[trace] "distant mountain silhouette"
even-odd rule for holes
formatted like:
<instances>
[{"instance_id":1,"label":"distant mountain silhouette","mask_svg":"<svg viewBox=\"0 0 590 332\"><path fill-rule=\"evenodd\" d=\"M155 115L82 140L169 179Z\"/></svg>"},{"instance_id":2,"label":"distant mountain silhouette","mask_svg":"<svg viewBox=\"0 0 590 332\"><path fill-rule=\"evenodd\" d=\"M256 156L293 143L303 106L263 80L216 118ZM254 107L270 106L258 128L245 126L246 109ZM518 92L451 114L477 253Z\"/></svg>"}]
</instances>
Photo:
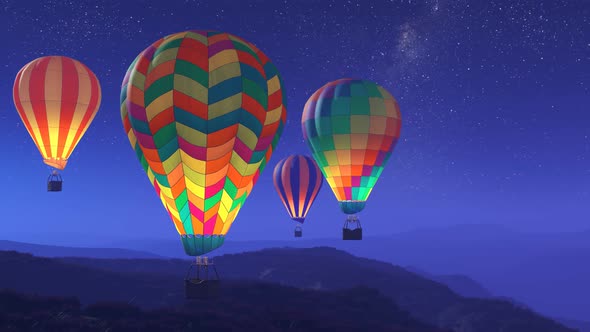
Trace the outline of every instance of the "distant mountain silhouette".
<instances>
[{"instance_id":1,"label":"distant mountain silhouette","mask_svg":"<svg viewBox=\"0 0 590 332\"><path fill-rule=\"evenodd\" d=\"M512 303L516 306L523 308L528 308L528 306L511 298L495 296L476 281L464 275L450 275L438 276L425 272L413 267L406 267L406 269L432 280L439 282L447 286L456 293L464 297L469 297L495 299L502 299ZM579 330L579 332L590 332L590 322L555 318L555 320L561 323L565 326Z\"/></svg>"},{"instance_id":2,"label":"distant mountain silhouette","mask_svg":"<svg viewBox=\"0 0 590 332\"><path fill-rule=\"evenodd\" d=\"M320 246L334 247L353 253L358 256L371 258L406 266L411 266L434 276L463 275L476 281L494 295L514 299L550 317L569 317L580 320L587 320L590 303L590 265L579 262L590 261L590 231L574 233L531 233L515 231L503 226L473 224L434 229L424 229L378 237L366 237L363 241L353 242L336 239L294 239L282 241L235 241L230 237L220 249L215 251L215 255L287 246L305 248ZM175 237L168 239L149 239L143 240L131 239L102 245L131 249L171 257L184 258L184 252L179 240ZM437 279L463 295L468 295L454 283L456 279L447 280ZM79 254L71 256L92 256ZM138 257L131 253L128 257Z\"/></svg>"},{"instance_id":3,"label":"distant mountain silhouette","mask_svg":"<svg viewBox=\"0 0 590 332\"><path fill-rule=\"evenodd\" d=\"M588 319L590 304L590 264L582 263L590 261L590 231L583 232L541 233L515 231L503 226L474 224L434 229L424 229L384 236L374 237L367 236L361 241L343 241L339 239L296 239L285 241L232 241L230 237L216 254L235 253L273 247L288 246L302 248L325 246L337 248L361 256L406 266L412 266L433 275L464 275L476 281L496 296L509 297L526 304L535 310L553 317L569 317L580 320ZM144 242L130 242L133 248L150 251L166 256L181 257L185 254L178 240L174 238L169 240L152 240Z\"/></svg>"},{"instance_id":4,"label":"distant mountain silhouette","mask_svg":"<svg viewBox=\"0 0 590 332\"><path fill-rule=\"evenodd\" d=\"M4 240L0 240L0 250L9 251L16 251L24 253L29 253L37 256L46 257L79 257L102 258L160 258L163 256L147 252L128 249L106 248L93 248L71 247L47 245L26 243Z\"/></svg>"},{"instance_id":5,"label":"distant mountain silhouette","mask_svg":"<svg viewBox=\"0 0 590 332\"><path fill-rule=\"evenodd\" d=\"M373 260L353 256L343 251L325 247L301 249L284 248L226 255L214 258L222 277L244 280L254 280L277 283L282 285L333 291L360 286L370 287L378 290L417 319L444 328L448 328L458 332L545 332L574 331L508 301L497 299L478 299L461 297L442 284L428 279L397 266ZM73 258L62 258L60 262L70 265L78 265L134 277L146 275L168 279L170 284L181 278L186 272L188 262L184 260L108 260Z\"/></svg>"}]
</instances>

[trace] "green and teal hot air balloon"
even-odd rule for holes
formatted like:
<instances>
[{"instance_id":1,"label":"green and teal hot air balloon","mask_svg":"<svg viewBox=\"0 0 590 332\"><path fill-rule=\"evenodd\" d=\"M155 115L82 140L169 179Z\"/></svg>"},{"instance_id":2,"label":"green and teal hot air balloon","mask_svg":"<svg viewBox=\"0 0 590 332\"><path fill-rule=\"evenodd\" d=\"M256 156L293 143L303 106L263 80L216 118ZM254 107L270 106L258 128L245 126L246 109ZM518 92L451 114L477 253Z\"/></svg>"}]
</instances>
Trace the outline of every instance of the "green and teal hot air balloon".
<instances>
[{"instance_id":1,"label":"green and teal hot air balloon","mask_svg":"<svg viewBox=\"0 0 590 332\"><path fill-rule=\"evenodd\" d=\"M393 96L382 87L370 81L354 79L341 79L325 85L315 92L306 103L302 117L302 128L304 137L312 151L315 159L339 203L341 210L351 216L346 220L351 221L358 220L354 215L363 210L366 202L400 136L401 118L399 107Z\"/></svg>"}]
</instances>

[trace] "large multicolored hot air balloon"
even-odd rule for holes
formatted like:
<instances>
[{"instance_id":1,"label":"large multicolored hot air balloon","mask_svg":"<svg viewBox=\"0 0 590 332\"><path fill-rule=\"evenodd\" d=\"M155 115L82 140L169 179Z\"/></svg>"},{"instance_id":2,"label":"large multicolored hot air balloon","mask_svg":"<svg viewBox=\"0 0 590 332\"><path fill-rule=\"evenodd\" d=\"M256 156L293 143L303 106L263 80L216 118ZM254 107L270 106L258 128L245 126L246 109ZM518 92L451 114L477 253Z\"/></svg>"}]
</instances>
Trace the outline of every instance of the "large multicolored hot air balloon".
<instances>
[{"instance_id":1,"label":"large multicolored hot air balloon","mask_svg":"<svg viewBox=\"0 0 590 332\"><path fill-rule=\"evenodd\" d=\"M213 31L187 31L168 36L154 43L140 54L129 69L123 84L121 99L121 115L129 140L149 177L170 215L181 238L186 254L193 256L203 255L221 246L230 227L265 166L277 144L286 119L285 97L279 73L268 57L252 44L234 35Z\"/></svg>"},{"instance_id":2,"label":"large multicolored hot air balloon","mask_svg":"<svg viewBox=\"0 0 590 332\"><path fill-rule=\"evenodd\" d=\"M97 113L101 100L101 90L99 82L94 73L83 64L76 60L62 56L47 56L36 59L24 66L17 75L13 89L13 97L16 108L27 130L33 139L46 164L56 169L52 174L48 188L51 191L61 191L61 181L53 181L56 186L52 186L52 181L59 177L57 171L65 168L71 154Z\"/></svg>"},{"instance_id":3,"label":"large multicolored hot air balloon","mask_svg":"<svg viewBox=\"0 0 590 332\"><path fill-rule=\"evenodd\" d=\"M274 185L291 219L299 223L303 224L309 210L321 188L323 182L323 178L320 170L314 160L310 157L299 155L292 155L280 161L276 166L274 170L273 177ZM295 230L295 237L301 237L301 229L298 225Z\"/></svg>"},{"instance_id":4,"label":"large multicolored hot air balloon","mask_svg":"<svg viewBox=\"0 0 590 332\"><path fill-rule=\"evenodd\" d=\"M341 210L350 216L347 221L357 221L355 214L363 210L370 194L399 138L401 126L401 116L398 104L392 95L380 86L370 81L353 79L341 79L325 85L315 92L306 103L302 117L302 128L304 137L313 152L314 157L339 202ZM347 229L345 224L345 235Z\"/></svg>"}]
</instances>

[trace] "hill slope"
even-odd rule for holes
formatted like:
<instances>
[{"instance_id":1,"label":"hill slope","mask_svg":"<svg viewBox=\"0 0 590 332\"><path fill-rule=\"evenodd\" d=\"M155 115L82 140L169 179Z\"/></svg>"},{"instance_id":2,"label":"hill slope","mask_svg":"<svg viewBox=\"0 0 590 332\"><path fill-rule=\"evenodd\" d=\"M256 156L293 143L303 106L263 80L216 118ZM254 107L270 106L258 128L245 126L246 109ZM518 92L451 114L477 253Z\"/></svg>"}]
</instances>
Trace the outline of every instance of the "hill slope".
<instances>
[{"instance_id":1,"label":"hill slope","mask_svg":"<svg viewBox=\"0 0 590 332\"><path fill-rule=\"evenodd\" d=\"M414 267L407 266L406 269L428 279L436 281L447 286L454 292L464 297L485 298L492 298L495 296L484 287L476 281L466 276L462 275L448 274L450 275L435 275L421 270Z\"/></svg>"},{"instance_id":2,"label":"hill slope","mask_svg":"<svg viewBox=\"0 0 590 332\"><path fill-rule=\"evenodd\" d=\"M409 265L437 276L453 274L465 275L477 281L495 295L513 298L546 315L583 320L588 320L590 303L590 265L582 263L590 260L590 232L560 232L546 233L522 232L498 225L472 224L437 228L423 229L383 236L366 237L363 241L343 241L339 239L316 239L306 238L277 241L228 241L215 254L236 253L273 247L286 246L304 248L327 246L344 250L358 256L371 258L404 266ZM128 246L172 257L182 257L184 252L177 238L167 240L152 240L144 242L127 242Z\"/></svg>"},{"instance_id":3,"label":"hill slope","mask_svg":"<svg viewBox=\"0 0 590 332\"><path fill-rule=\"evenodd\" d=\"M511 332L544 332L574 331L507 301L464 298L451 291L448 287L391 264L360 258L332 248L322 248L299 249L283 248L220 256L215 261L222 277L265 281L297 287L327 290L337 290L360 286L364 286L376 289L399 305L403 309L409 311L415 318L440 327L462 332L494 332L498 331ZM125 274L129 276L151 274L163 277L180 278L186 273L188 262L184 260L92 260L76 258L60 259L69 264L77 264Z\"/></svg>"}]
</instances>

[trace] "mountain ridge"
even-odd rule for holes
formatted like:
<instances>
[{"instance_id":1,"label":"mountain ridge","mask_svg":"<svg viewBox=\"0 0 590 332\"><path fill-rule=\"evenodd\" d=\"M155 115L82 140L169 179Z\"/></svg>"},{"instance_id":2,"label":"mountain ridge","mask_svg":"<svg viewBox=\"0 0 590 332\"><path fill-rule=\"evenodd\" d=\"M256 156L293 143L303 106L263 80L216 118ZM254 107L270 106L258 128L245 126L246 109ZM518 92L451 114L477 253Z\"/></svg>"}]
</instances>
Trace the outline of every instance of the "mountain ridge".
<instances>
[{"instance_id":1,"label":"mountain ridge","mask_svg":"<svg viewBox=\"0 0 590 332\"><path fill-rule=\"evenodd\" d=\"M491 332L502 328L506 331L522 332L527 331L574 331L550 319L542 317L528 309L517 306L508 301L497 299L472 299L459 296L446 286L391 264L354 256L344 251L326 247L300 249L288 248L267 249L239 254L229 254L213 258L222 278L236 278L240 280L256 280L307 289L316 289L330 291L360 286L373 288L390 298L403 309L411 313L414 318L442 328L450 328L456 331ZM70 258L58 259L67 264L77 264L134 276L150 273L161 277L180 278L185 274L189 261L177 259L156 260L150 259L134 260L131 265L127 259L113 260ZM456 326L461 322L461 328Z\"/></svg>"},{"instance_id":2,"label":"mountain ridge","mask_svg":"<svg viewBox=\"0 0 590 332\"><path fill-rule=\"evenodd\" d=\"M6 240L0 240L0 251L16 251L24 253L29 253L37 256L46 257L73 257L110 258L163 258L163 256L151 252L122 248L113 248L61 246L41 244L30 243Z\"/></svg>"}]
</instances>

